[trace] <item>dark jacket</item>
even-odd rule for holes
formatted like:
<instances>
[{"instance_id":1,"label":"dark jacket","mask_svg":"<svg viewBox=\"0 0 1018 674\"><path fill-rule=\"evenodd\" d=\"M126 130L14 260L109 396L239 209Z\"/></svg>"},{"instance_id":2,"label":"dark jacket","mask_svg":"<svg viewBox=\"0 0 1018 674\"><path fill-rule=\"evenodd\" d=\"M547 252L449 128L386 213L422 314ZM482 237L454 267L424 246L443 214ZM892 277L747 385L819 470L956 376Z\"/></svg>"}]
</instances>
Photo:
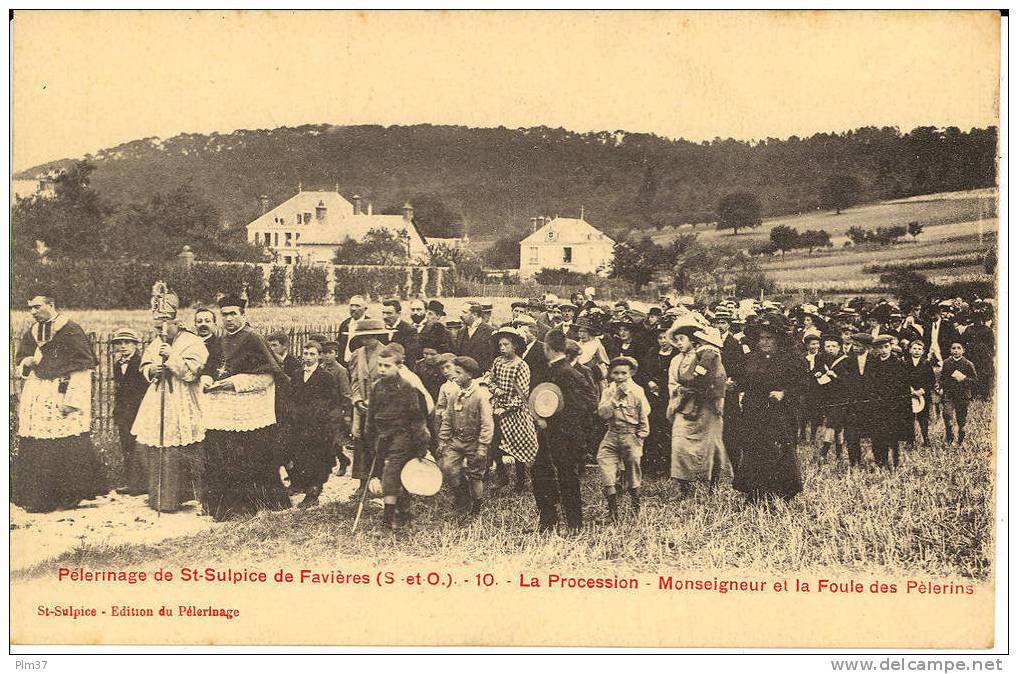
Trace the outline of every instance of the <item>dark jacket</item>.
<instances>
[{"instance_id":1,"label":"dark jacket","mask_svg":"<svg viewBox=\"0 0 1018 674\"><path fill-rule=\"evenodd\" d=\"M405 362L412 365L418 361L421 357L420 336L415 327L407 321L400 319L396 325L392 336L391 341L402 345L405 351Z\"/></svg>"},{"instance_id":2,"label":"dark jacket","mask_svg":"<svg viewBox=\"0 0 1018 674\"><path fill-rule=\"evenodd\" d=\"M725 336L721 350L721 360L728 377L737 381L741 375L742 370L747 355L744 351L742 343L730 333Z\"/></svg>"},{"instance_id":3,"label":"dark jacket","mask_svg":"<svg viewBox=\"0 0 1018 674\"><path fill-rule=\"evenodd\" d=\"M946 320L940 320L940 326L937 339L942 359L946 361L950 355L950 347L953 342L961 339L959 334L954 325ZM932 320L924 326L923 341L927 348L927 353L931 352L931 344L934 326Z\"/></svg>"},{"instance_id":4,"label":"dark jacket","mask_svg":"<svg viewBox=\"0 0 1018 674\"><path fill-rule=\"evenodd\" d=\"M568 358L562 358L547 367L546 381L557 385L563 394L564 404L561 410L547 419L547 433L553 436L578 438L577 431L588 427L596 410L598 395L593 385L580 371L569 364ZM584 451L580 443L570 443L576 445L576 451Z\"/></svg>"},{"instance_id":5,"label":"dark jacket","mask_svg":"<svg viewBox=\"0 0 1018 674\"><path fill-rule=\"evenodd\" d=\"M949 357L944 360L941 383L945 397L952 400L966 400L971 399L974 386L977 382L977 373L972 362L963 357L957 361ZM957 371L965 375L965 379L959 382L954 379L953 373Z\"/></svg>"},{"instance_id":6,"label":"dark jacket","mask_svg":"<svg viewBox=\"0 0 1018 674\"><path fill-rule=\"evenodd\" d=\"M139 349L128 362L126 372L122 373L119 363L113 363L113 369L115 388L113 417L115 425L125 432L129 432L148 387L149 383L140 372L141 354Z\"/></svg>"},{"instance_id":7,"label":"dark jacket","mask_svg":"<svg viewBox=\"0 0 1018 674\"><path fill-rule=\"evenodd\" d=\"M329 372L319 365L305 383L303 375L303 367L292 375L290 389L292 416L293 423L291 432L303 438L331 437L331 415L339 404L335 379Z\"/></svg>"},{"instance_id":8,"label":"dark jacket","mask_svg":"<svg viewBox=\"0 0 1018 674\"><path fill-rule=\"evenodd\" d=\"M460 356L468 356L477 361L481 372L488 372L496 355L496 346L493 339L493 327L483 322L478 322L474 334L470 337L468 327L464 325L458 333L453 352Z\"/></svg>"},{"instance_id":9,"label":"dark jacket","mask_svg":"<svg viewBox=\"0 0 1018 674\"><path fill-rule=\"evenodd\" d=\"M906 374L906 379L909 385L913 389L920 389L925 391L926 400L929 404L931 394L935 386L935 376L932 364L924 357L919 358L918 365L914 365L911 355L906 355L904 359L903 364Z\"/></svg>"},{"instance_id":10,"label":"dark jacket","mask_svg":"<svg viewBox=\"0 0 1018 674\"><path fill-rule=\"evenodd\" d=\"M874 390L873 423L883 433L904 438L912 434L914 421L911 409L911 397L908 380L908 373L903 362L892 356L883 361L878 356L873 360Z\"/></svg>"},{"instance_id":11,"label":"dark jacket","mask_svg":"<svg viewBox=\"0 0 1018 674\"><path fill-rule=\"evenodd\" d=\"M530 369L530 386L531 390L539 384L545 381L548 364L546 354L545 356L543 342L539 341L535 341L523 359Z\"/></svg>"},{"instance_id":12,"label":"dark jacket","mask_svg":"<svg viewBox=\"0 0 1018 674\"><path fill-rule=\"evenodd\" d=\"M443 324L436 322L436 323L424 326L419 335L420 346L422 350L425 348L431 348L436 350L440 354L452 351L452 337L449 331Z\"/></svg>"}]
</instances>

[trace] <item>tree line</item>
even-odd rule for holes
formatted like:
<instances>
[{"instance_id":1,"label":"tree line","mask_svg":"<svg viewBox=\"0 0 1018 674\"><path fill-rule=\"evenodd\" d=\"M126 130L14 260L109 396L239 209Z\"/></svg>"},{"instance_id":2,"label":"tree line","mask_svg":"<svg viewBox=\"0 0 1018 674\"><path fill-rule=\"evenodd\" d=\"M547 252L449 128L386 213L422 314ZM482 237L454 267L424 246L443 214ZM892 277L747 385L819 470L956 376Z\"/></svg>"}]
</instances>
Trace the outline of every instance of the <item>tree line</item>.
<instances>
[{"instance_id":1,"label":"tree line","mask_svg":"<svg viewBox=\"0 0 1018 674\"><path fill-rule=\"evenodd\" d=\"M213 205L224 232L242 226L260 214L258 199L264 193L274 205L291 197L300 183L306 189L335 189L336 184L347 199L357 192L383 212L396 211L410 199L425 236L454 236L464 231L476 239L522 236L531 215L578 215L582 205L588 221L611 234L691 222L717 222L719 201L727 195L747 191L758 195L761 218L825 208L840 210L844 204L993 186L996 182L997 129L917 128L905 133L895 127L866 127L842 133L819 133L807 138L693 141L625 131L580 133L548 127L474 129L455 126L308 126L238 131L227 134L183 134L163 141L152 138L136 140L86 157L95 167L91 183L109 203L146 204L157 194L171 195L185 183L194 195ZM74 163L65 159L23 171L18 177L33 177Z\"/></svg>"}]
</instances>

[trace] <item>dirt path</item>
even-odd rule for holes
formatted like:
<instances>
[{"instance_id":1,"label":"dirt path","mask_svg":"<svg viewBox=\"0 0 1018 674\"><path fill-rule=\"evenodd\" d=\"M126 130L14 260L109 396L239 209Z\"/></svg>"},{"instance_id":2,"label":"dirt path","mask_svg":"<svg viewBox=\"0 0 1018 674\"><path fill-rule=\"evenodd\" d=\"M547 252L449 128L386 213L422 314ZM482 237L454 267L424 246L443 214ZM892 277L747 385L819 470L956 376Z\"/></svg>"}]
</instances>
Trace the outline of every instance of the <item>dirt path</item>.
<instances>
[{"instance_id":1,"label":"dirt path","mask_svg":"<svg viewBox=\"0 0 1018 674\"><path fill-rule=\"evenodd\" d=\"M29 513L12 504L10 510L11 570L26 568L74 549L84 543L101 546L114 546L124 544L153 543L169 538L193 534L225 524L214 522L211 517L197 515L200 509L196 502L188 502L179 512L159 514L147 506L147 496L124 496L111 492L92 501L83 502L78 508L50 513ZM333 477L325 484L320 503L348 499L355 490L357 483L348 477ZM291 497L295 506L302 500L303 495Z\"/></svg>"}]
</instances>

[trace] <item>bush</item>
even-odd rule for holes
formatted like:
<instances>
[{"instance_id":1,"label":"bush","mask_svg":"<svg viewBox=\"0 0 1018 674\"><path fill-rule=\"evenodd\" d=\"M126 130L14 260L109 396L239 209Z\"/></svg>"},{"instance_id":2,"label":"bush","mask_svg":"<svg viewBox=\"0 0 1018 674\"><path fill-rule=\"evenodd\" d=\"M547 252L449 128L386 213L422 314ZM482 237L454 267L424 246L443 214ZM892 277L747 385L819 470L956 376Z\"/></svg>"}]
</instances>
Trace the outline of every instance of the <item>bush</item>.
<instances>
[{"instance_id":1,"label":"bush","mask_svg":"<svg viewBox=\"0 0 1018 674\"><path fill-rule=\"evenodd\" d=\"M328 282L326 269L320 266L302 265L297 265L292 268L291 295L291 302L295 304L312 304L324 302L328 295Z\"/></svg>"},{"instance_id":2,"label":"bush","mask_svg":"<svg viewBox=\"0 0 1018 674\"><path fill-rule=\"evenodd\" d=\"M571 271L566 269L557 269L543 268L534 275L534 282L539 285L571 285L594 284L597 277L595 274L580 273Z\"/></svg>"},{"instance_id":3,"label":"bush","mask_svg":"<svg viewBox=\"0 0 1018 674\"><path fill-rule=\"evenodd\" d=\"M268 282L267 295L270 301L276 304L283 304L287 299L286 279L287 277L287 267L279 265L274 265L271 269Z\"/></svg>"},{"instance_id":4,"label":"bush","mask_svg":"<svg viewBox=\"0 0 1018 674\"><path fill-rule=\"evenodd\" d=\"M258 265L197 263L186 269L175 264L86 260L71 261L62 260L43 265L36 262L15 262L12 266L11 300L16 304L25 302L33 284L38 283L54 288L59 306L71 308L88 308L103 309L144 307L149 305L152 285L158 280L164 280L180 298L182 307L198 302L213 303L218 293L239 293L246 290L250 303L257 304L264 300L265 288L261 269Z\"/></svg>"},{"instance_id":5,"label":"bush","mask_svg":"<svg viewBox=\"0 0 1018 674\"><path fill-rule=\"evenodd\" d=\"M337 302L345 303L352 295L364 295L377 298L387 296L403 296L405 291L406 273L405 268L382 266L371 268L335 266L335 283L334 296Z\"/></svg>"}]
</instances>

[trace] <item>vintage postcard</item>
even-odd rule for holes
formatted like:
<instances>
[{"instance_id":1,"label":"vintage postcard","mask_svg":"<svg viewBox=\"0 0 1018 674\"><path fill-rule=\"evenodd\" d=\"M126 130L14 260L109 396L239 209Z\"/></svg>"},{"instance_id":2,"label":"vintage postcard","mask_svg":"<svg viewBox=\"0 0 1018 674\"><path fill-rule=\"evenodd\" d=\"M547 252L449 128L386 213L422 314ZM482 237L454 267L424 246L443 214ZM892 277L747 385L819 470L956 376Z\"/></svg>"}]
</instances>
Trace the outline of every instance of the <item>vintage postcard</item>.
<instances>
[{"instance_id":1,"label":"vintage postcard","mask_svg":"<svg viewBox=\"0 0 1018 674\"><path fill-rule=\"evenodd\" d=\"M1000 535L997 415L1002 406L999 282L1001 18L999 11L54 11L14 11L11 24L10 647L55 645L641 647L736 649L994 649Z\"/></svg>"}]
</instances>

